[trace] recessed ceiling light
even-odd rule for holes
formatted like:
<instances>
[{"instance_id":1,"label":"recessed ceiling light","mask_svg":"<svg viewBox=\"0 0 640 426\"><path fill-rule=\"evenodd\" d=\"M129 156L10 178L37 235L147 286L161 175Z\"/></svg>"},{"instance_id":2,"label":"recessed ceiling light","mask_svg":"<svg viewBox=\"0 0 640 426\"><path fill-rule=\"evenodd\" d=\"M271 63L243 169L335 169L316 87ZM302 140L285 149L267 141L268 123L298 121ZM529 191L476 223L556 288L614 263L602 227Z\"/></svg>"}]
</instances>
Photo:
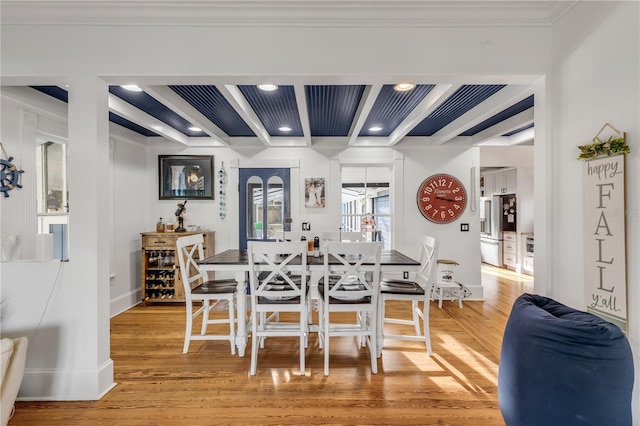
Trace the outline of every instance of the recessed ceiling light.
<instances>
[{"instance_id":1,"label":"recessed ceiling light","mask_svg":"<svg viewBox=\"0 0 640 426\"><path fill-rule=\"evenodd\" d=\"M129 91L137 92L141 92L142 90L138 85L132 84L127 84L125 85L121 85L122 88Z\"/></svg>"},{"instance_id":2,"label":"recessed ceiling light","mask_svg":"<svg viewBox=\"0 0 640 426\"><path fill-rule=\"evenodd\" d=\"M278 128L278 130L284 132L289 132L293 130L289 127L285 126L282 126Z\"/></svg>"},{"instance_id":3,"label":"recessed ceiling light","mask_svg":"<svg viewBox=\"0 0 640 426\"><path fill-rule=\"evenodd\" d=\"M261 84L257 86L260 90L267 91L274 91L278 89L278 86L274 84Z\"/></svg>"},{"instance_id":4,"label":"recessed ceiling light","mask_svg":"<svg viewBox=\"0 0 640 426\"><path fill-rule=\"evenodd\" d=\"M198 127L194 126L192 126L187 129L194 132L198 132L202 131L202 129Z\"/></svg>"},{"instance_id":5,"label":"recessed ceiling light","mask_svg":"<svg viewBox=\"0 0 640 426\"><path fill-rule=\"evenodd\" d=\"M379 126L372 126L374 127L370 127L368 130L372 132L377 132L382 130L383 128Z\"/></svg>"},{"instance_id":6,"label":"recessed ceiling light","mask_svg":"<svg viewBox=\"0 0 640 426\"><path fill-rule=\"evenodd\" d=\"M409 83L399 83L394 86L394 90L399 91L407 91L413 89L415 86L415 84Z\"/></svg>"}]
</instances>

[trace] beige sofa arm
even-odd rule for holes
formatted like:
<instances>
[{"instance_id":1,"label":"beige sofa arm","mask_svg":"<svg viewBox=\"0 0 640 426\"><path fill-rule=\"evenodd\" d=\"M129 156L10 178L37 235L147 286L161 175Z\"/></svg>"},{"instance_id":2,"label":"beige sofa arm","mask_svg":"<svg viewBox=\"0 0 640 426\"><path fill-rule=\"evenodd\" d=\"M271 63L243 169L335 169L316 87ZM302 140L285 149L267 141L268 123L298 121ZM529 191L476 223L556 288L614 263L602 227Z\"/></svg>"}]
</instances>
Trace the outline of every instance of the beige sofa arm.
<instances>
[{"instance_id":1,"label":"beige sofa arm","mask_svg":"<svg viewBox=\"0 0 640 426\"><path fill-rule=\"evenodd\" d=\"M13 338L13 351L9 360L6 372L2 379L0 394L0 407L1 425L6 426L13 413L14 404L21 384L25 369L28 341L27 337Z\"/></svg>"}]
</instances>

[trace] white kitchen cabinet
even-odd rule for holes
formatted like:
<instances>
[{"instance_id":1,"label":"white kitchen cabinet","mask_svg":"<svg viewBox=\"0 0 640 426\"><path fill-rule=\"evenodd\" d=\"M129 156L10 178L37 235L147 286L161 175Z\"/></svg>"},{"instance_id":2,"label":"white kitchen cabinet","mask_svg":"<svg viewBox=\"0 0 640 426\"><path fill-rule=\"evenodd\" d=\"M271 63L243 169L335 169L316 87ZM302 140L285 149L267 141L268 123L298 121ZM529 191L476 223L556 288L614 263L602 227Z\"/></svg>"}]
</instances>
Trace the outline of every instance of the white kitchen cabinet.
<instances>
[{"instance_id":1,"label":"white kitchen cabinet","mask_svg":"<svg viewBox=\"0 0 640 426\"><path fill-rule=\"evenodd\" d=\"M491 173L483 174L484 187L483 196L516 194L517 185L517 169L514 168Z\"/></svg>"},{"instance_id":2,"label":"white kitchen cabinet","mask_svg":"<svg viewBox=\"0 0 640 426\"><path fill-rule=\"evenodd\" d=\"M517 234L514 232L503 232L503 262L504 266L510 269L516 270L517 262Z\"/></svg>"}]
</instances>

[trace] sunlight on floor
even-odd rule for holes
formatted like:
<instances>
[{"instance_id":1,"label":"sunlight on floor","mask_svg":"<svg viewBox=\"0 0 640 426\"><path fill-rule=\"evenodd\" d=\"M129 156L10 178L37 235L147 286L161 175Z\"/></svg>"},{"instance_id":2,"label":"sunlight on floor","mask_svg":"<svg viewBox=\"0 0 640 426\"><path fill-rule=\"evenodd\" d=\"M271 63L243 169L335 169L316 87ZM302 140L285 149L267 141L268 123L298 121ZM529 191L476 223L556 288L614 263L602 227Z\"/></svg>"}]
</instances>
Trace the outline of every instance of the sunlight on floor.
<instances>
[{"instance_id":1,"label":"sunlight on floor","mask_svg":"<svg viewBox=\"0 0 640 426\"><path fill-rule=\"evenodd\" d=\"M498 277L520 282L532 283L534 281L534 277L529 275L517 273L517 272L506 269L496 267L483 263L481 266L481 272Z\"/></svg>"}]
</instances>

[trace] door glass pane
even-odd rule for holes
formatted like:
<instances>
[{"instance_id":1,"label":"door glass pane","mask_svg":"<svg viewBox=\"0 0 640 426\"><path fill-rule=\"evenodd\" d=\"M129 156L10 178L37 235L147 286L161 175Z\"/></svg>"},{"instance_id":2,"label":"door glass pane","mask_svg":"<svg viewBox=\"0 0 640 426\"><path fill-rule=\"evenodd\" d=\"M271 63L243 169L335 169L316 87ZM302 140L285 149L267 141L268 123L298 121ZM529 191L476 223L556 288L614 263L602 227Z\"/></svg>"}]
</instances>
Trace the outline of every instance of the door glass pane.
<instances>
[{"instance_id":1,"label":"door glass pane","mask_svg":"<svg viewBox=\"0 0 640 426\"><path fill-rule=\"evenodd\" d=\"M263 196L263 188L262 179L256 176L251 176L247 181L247 236L246 234L247 239L263 239L263 209L264 205Z\"/></svg>"},{"instance_id":2,"label":"door glass pane","mask_svg":"<svg viewBox=\"0 0 640 426\"><path fill-rule=\"evenodd\" d=\"M282 238L284 229L284 184L282 179L278 176L271 176L267 183L268 201L267 212L268 234L267 238L270 239Z\"/></svg>"}]
</instances>

